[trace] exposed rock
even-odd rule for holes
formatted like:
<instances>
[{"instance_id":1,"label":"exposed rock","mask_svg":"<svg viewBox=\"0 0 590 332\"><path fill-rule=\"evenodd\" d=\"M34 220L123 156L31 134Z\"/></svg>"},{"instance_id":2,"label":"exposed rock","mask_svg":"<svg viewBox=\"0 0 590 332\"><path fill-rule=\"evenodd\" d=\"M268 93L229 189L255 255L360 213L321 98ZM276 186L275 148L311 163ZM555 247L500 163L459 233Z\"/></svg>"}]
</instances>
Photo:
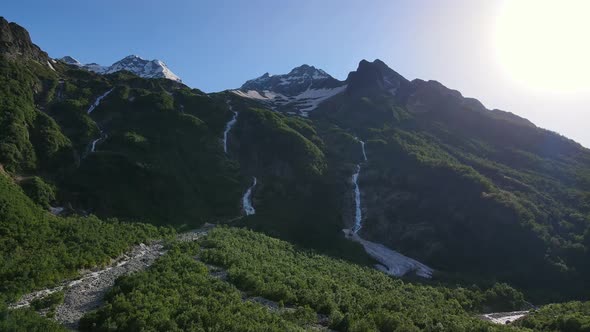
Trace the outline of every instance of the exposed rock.
<instances>
[{"instance_id":1,"label":"exposed rock","mask_svg":"<svg viewBox=\"0 0 590 332\"><path fill-rule=\"evenodd\" d=\"M36 45L32 43L30 36L27 30L15 23L10 23L4 18L0 16L0 54L4 55L10 58L21 58L32 59L44 64L48 64L51 67L47 53L43 51Z\"/></svg>"}]
</instances>

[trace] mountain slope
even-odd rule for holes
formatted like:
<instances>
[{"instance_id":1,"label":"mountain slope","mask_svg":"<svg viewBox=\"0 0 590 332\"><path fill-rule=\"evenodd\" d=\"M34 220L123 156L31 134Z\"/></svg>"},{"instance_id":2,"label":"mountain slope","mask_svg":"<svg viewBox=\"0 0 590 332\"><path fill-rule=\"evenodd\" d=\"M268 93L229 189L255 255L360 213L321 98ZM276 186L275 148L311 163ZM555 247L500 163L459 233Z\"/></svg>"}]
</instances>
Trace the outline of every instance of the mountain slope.
<instances>
[{"instance_id":1,"label":"mountain slope","mask_svg":"<svg viewBox=\"0 0 590 332\"><path fill-rule=\"evenodd\" d=\"M509 281L520 287L545 290L537 295L544 297L558 296L566 288L572 297L582 288L589 272L584 262L588 255L587 241L590 227L588 198L590 191L590 151L570 140L535 126L526 120L507 112L486 110L477 100L462 97L460 93L433 81L406 81L378 60L372 63L362 61L357 71L350 74L345 92L325 102L313 113L312 118L319 123L330 123L359 136L367 142L368 164L360 175L360 182L365 220L361 233L369 239L385 244L443 271L461 272L463 276L490 276L494 279ZM554 288L551 295L547 288Z\"/></svg>"},{"instance_id":2,"label":"mountain slope","mask_svg":"<svg viewBox=\"0 0 590 332\"><path fill-rule=\"evenodd\" d=\"M12 59L17 58L27 58L32 59L44 64L51 66L47 53L41 50L37 45L33 44L27 30L13 22L9 22L4 18L0 16L0 54Z\"/></svg>"},{"instance_id":3,"label":"mountain slope","mask_svg":"<svg viewBox=\"0 0 590 332\"><path fill-rule=\"evenodd\" d=\"M251 232L227 231L211 242L203 242L203 259L227 268L232 285L213 282L199 263L175 264L193 258L198 248L175 249L165 270L153 271L164 292L144 287L153 277L144 273L129 285L139 290L131 295L121 288L115 291L125 298L118 309L145 312L126 303L143 300L143 293L155 297L153 310L167 316L171 311L161 310L171 283L189 265L203 287L216 286L234 309L248 313L234 287L301 308L295 318L257 313L269 322L292 326L328 314L339 330L370 329L391 322L418 328L439 327L424 311L452 327L478 325L465 311L485 310L479 287L488 288L500 281L514 285L535 301L589 298L590 281L590 152L576 143L506 111L488 110L480 103L434 81L407 80L381 61L362 61L343 83L312 66L301 66L284 75L264 75L243 85L241 89L208 94L171 79L141 77L123 68L142 70L148 65L134 57L120 63L112 73L93 65L102 75L83 68L71 57L53 63L14 24L2 25L0 60L0 160L6 181L0 183L0 213L7 213L2 219L2 258L5 268L3 297L11 298L25 290L57 282L82 267L102 263L134 242L167 233L163 230L126 222L140 221L182 229L193 228L204 223L230 222L292 242L296 247ZM307 259L305 252L310 249L365 266L376 265L359 243L347 239L341 230L353 228L359 211L358 236L434 267L433 283L472 285L468 288L428 288L325 258ZM197 314L186 319L172 315L168 322L192 324L203 317ZM518 293L503 284L496 291L501 301ZM103 322L114 316L110 307L88 319ZM341 266L336 271L324 268L323 263ZM254 208L246 216L244 200ZM97 218L121 218L108 223ZM192 297L183 306L197 305ZM382 289L394 291L381 298ZM433 296L440 306L431 306Z\"/></svg>"}]
</instances>

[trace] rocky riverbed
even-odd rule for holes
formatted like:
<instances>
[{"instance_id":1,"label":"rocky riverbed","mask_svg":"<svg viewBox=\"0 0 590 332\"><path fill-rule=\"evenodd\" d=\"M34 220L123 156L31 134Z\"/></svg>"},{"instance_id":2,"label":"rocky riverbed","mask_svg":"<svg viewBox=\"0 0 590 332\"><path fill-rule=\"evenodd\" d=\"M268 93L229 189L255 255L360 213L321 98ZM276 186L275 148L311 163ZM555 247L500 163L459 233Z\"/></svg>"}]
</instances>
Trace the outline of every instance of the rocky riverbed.
<instances>
[{"instance_id":1,"label":"rocky riverbed","mask_svg":"<svg viewBox=\"0 0 590 332\"><path fill-rule=\"evenodd\" d=\"M144 270L153 264L158 258L166 253L163 241L156 241L149 244L142 244L132 247L129 251L113 260L111 264L104 268L80 271L80 278L66 281L57 287L44 289L25 295L17 302L9 307L15 309L30 306L31 302L59 291L64 291L64 302L57 307L55 313L55 320L69 328L76 329L81 318L84 314L99 307L102 303L105 294L114 284L117 278L135 272ZM179 234L176 240L183 241L194 241L206 234L213 225L205 225L203 228Z\"/></svg>"}]
</instances>

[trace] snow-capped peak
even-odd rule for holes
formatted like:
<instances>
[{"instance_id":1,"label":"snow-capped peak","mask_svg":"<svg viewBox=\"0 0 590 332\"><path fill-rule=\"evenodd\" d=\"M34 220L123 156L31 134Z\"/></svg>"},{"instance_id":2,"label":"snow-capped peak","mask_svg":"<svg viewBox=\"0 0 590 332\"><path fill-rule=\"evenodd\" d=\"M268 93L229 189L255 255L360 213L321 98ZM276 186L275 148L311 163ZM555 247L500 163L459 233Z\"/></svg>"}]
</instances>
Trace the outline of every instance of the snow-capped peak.
<instances>
[{"instance_id":1,"label":"snow-capped peak","mask_svg":"<svg viewBox=\"0 0 590 332\"><path fill-rule=\"evenodd\" d=\"M63 58L59 59L59 60L68 64L73 65L80 67L83 65L76 59L70 56L64 56Z\"/></svg>"},{"instance_id":2,"label":"snow-capped peak","mask_svg":"<svg viewBox=\"0 0 590 332\"><path fill-rule=\"evenodd\" d=\"M136 55L129 55L109 66L102 66L94 63L83 65L75 59L69 56L59 59L68 64L73 65L101 74L109 74L121 71L128 71L145 78L165 78L179 82L183 82L178 76L171 71L163 61L159 60L146 60Z\"/></svg>"},{"instance_id":3,"label":"snow-capped peak","mask_svg":"<svg viewBox=\"0 0 590 332\"><path fill-rule=\"evenodd\" d=\"M245 91L253 90L258 91L271 91L289 96L296 96L310 88L320 89L337 87L343 85L343 83L335 79L324 71L308 65L304 65L294 68L287 74L273 75L267 73L257 78L250 80L243 84L240 90Z\"/></svg>"},{"instance_id":4,"label":"snow-capped peak","mask_svg":"<svg viewBox=\"0 0 590 332\"><path fill-rule=\"evenodd\" d=\"M302 65L291 70L288 74L274 75L267 73L257 78L248 81L238 90L232 91L238 95L246 98L255 99L267 103L274 109L280 111L285 111L291 114L297 114L305 117L322 102L327 99L344 91L346 88L345 82L339 81L335 79L324 71L308 65Z\"/></svg>"}]
</instances>

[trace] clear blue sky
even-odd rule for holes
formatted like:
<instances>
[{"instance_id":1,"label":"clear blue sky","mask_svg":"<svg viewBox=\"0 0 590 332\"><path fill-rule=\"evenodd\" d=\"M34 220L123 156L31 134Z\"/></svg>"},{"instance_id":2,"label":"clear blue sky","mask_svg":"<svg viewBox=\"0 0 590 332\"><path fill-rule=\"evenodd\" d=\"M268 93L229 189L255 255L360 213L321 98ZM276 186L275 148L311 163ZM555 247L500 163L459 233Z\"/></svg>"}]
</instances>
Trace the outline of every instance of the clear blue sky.
<instances>
[{"instance_id":1,"label":"clear blue sky","mask_svg":"<svg viewBox=\"0 0 590 332\"><path fill-rule=\"evenodd\" d=\"M181 0L159 1L149 0L53 1L7 0L0 3L0 15L29 29L34 42L54 57L70 55L85 63L93 62L108 65L132 53L149 59L160 58L188 85L209 92L238 87L245 81L267 72L278 74L305 63L321 68L339 79L345 79L348 72L354 70L361 59L381 59L407 78L435 79L467 96L479 98L487 107L508 110L528 118L540 126L557 131L590 147L590 133L579 121L587 118L590 94L567 95L551 95L519 86L503 74L496 58L493 40L494 27L503 0L403 0L367 0L363 1L341 0L245 0Z\"/></svg>"}]
</instances>

